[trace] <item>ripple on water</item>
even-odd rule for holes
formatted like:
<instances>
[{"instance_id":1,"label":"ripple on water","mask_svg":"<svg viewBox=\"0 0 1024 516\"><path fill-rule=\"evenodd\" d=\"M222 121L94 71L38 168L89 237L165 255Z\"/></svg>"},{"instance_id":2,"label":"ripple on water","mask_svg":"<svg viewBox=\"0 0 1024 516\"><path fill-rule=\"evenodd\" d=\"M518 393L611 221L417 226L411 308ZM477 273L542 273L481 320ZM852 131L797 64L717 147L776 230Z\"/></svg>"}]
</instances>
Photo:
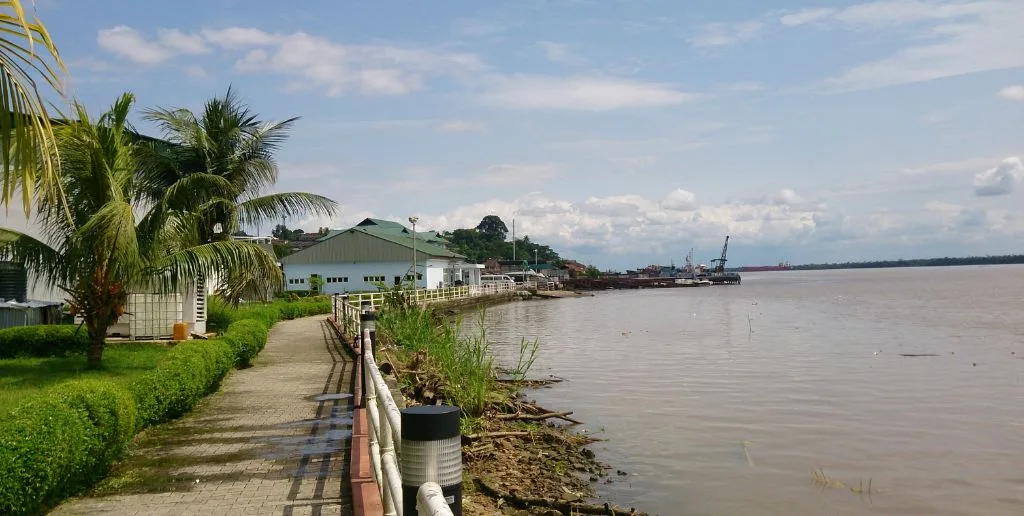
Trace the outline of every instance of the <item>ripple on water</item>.
<instances>
[{"instance_id":1,"label":"ripple on water","mask_svg":"<svg viewBox=\"0 0 1024 516\"><path fill-rule=\"evenodd\" d=\"M1017 309L1024 286L1024 267L1009 266L749 274L741 286L705 289L673 289L602 293L593 298L506 305L488 308L489 336L501 361L514 361L520 337L540 338L541 346L534 373L564 376L568 381L532 393L546 407L570 409L606 442L596 445L601 457L631 474L598 488L618 502L662 514L1021 514L1024 452L1024 404L1020 404L1024 361L1011 358L1024 353L1024 313ZM868 501L847 489L815 488L811 471L820 467L848 486L871 479L875 492ZM903 358L898 353L936 353L936 357Z\"/></svg>"}]
</instances>

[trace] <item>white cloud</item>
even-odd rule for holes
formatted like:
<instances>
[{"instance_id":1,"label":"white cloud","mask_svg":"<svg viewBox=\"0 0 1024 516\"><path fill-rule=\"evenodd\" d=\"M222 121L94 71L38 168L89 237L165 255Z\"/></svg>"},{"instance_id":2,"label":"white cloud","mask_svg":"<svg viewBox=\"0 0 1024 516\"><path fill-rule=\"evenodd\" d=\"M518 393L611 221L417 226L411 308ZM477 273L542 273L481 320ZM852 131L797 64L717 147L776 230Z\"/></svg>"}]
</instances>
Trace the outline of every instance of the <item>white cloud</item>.
<instances>
[{"instance_id":1,"label":"white cloud","mask_svg":"<svg viewBox=\"0 0 1024 516\"><path fill-rule=\"evenodd\" d=\"M1012 192L1017 183L1024 179L1024 165L1019 157L1012 157L1004 160L997 166L976 174L974 178L974 188L977 196L993 196L1006 195Z\"/></svg>"},{"instance_id":2,"label":"white cloud","mask_svg":"<svg viewBox=\"0 0 1024 516\"><path fill-rule=\"evenodd\" d=\"M991 156L976 157L959 160L933 163L902 169L903 173L909 175L962 173L979 169L987 166L999 158L995 158Z\"/></svg>"},{"instance_id":3,"label":"white cloud","mask_svg":"<svg viewBox=\"0 0 1024 516\"><path fill-rule=\"evenodd\" d=\"M557 109L589 111L606 111L628 108L647 108L680 104L696 99L696 95L680 91L668 84L644 82L623 79L579 76L573 77L552 77L521 75L496 78L483 98L486 102L507 107L520 108Z\"/></svg>"},{"instance_id":4,"label":"white cloud","mask_svg":"<svg viewBox=\"0 0 1024 516\"><path fill-rule=\"evenodd\" d=\"M100 48L131 61L142 64L157 64L170 58L173 54L169 49L160 43L149 41L135 29L124 25L120 25L113 28L100 30L97 37L97 42Z\"/></svg>"},{"instance_id":5,"label":"white cloud","mask_svg":"<svg viewBox=\"0 0 1024 516\"><path fill-rule=\"evenodd\" d=\"M290 79L289 90L322 89L330 97L353 91L371 95L401 95L424 88L426 79L431 76L466 76L483 70L484 66L476 55L465 53L436 52L431 50L385 45L346 45L300 32L287 35L271 35L250 29L235 28L222 30L216 37L229 48L260 47L252 50L236 63L236 70L247 73L268 72L280 74Z\"/></svg>"},{"instance_id":6,"label":"white cloud","mask_svg":"<svg viewBox=\"0 0 1024 516\"><path fill-rule=\"evenodd\" d=\"M158 32L157 41L171 51L186 54L202 54L210 51L202 37L197 34L188 34L176 29L160 29Z\"/></svg>"},{"instance_id":7,"label":"white cloud","mask_svg":"<svg viewBox=\"0 0 1024 516\"><path fill-rule=\"evenodd\" d=\"M696 208L697 204L695 194L686 190L680 189L676 189L671 192L660 202L660 206L666 210L681 211L690 211Z\"/></svg>"},{"instance_id":8,"label":"white cloud","mask_svg":"<svg viewBox=\"0 0 1024 516\"><path fill-rule=\"evenodd\" d=\"M281 37L255 28L233 27L219 29L205 29L200 32L204 38L212 43L225 48L232 49L238 49L256 46L267 46L279 41Z\"/></svg>"},{"instance_id":9,"label":"white cloud","mask_svg":"<svg viewBox=\"0 0 1024 516\"><path fill-rule=\"evenodd\" d=\"M787 14L781 16L779 20L782 25L790 27L800 26L818 21L833 15L837 9L827 8L811 8Z\"/></svg>"},{"instance_id":10,"label":"white cloud","mask_svg":"<svg viewBox=\"0 0 1024 516\"><path fill-rule=\"evenodd\" d=\"M442 131L449 132L482 132L486 130L486 125L481 123L463 120L452 120L441 123L438 128Z\"/></svg>"},{"instance_id":11,"label":"white cloud","mask_svg":"<svg viewBox=\"0 0 1024 516\"><path fill-rule=\"evenodd\" d=\"M536 44L544 51L545 56L549 61L569 65L581 65L586 63L586 59L575 52L570 45L548 41L540 41Z\"/></svg>"},{"instance_id":12,"label":"white cloud","mask_svg":"<svg viewBox=\"0 0 1024 516\"><path fill-rule=\"evenodd\" d=\"M1005 99L1017 102L1024 102L1024 85L1015 85L1006 87L1000 90L999 95Z\"/></svg>"},{"instance_id":13,"label":"white cloud","mask_svg":"<svg viewBox=\"0 0 1024 516\"><path fill-rule=\"evenodd\" d=\"M718 22L708 24L701 28L696 35L689 39L692 48L703 49L734 45L751 40L762 33L764 26L761 21L753 21L736 22L732 23Z\"/></svg>"},{"instance_id":14,"label":"white cloud","mask_svg":"<svg viewBox=\"0 0 1024 516\"><path fill-rule=\"evenodd\" d=\"M853 67L839 75L823 81L825 88L835 92L854 91L927 81L987 71L1024 67L1024 38L1020 37L1020 28L1024 23L1024 3L1016 1L982 0L967 2L930 2L911 0L889 0L853 6L834 14L833 19L854 28L876 29L901 24L932 22L931 26L913 31L910 45L889 56Z\"/></svg>"}]
</instances>

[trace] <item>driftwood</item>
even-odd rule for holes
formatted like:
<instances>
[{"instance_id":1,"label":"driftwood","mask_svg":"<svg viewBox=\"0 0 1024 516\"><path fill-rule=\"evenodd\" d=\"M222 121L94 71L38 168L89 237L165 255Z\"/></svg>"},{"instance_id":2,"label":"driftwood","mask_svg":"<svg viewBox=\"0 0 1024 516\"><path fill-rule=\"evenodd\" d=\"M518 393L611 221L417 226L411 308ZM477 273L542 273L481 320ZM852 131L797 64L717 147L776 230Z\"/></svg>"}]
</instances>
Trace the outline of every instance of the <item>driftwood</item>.
<instances>
[{"instance_id":1,"label":"driftwood","mask_svg":"<svg viewBox=\"0 0 1024 516\"><path fill-rule=\"evenodd\" d=\"M582 424L581 422L569 417L573 412L569 411L567 412L552 412L537 414L525 414L521 413L509 414L500 414L496 416L497 419L506 420L539 421L545 420L553 418L561 419L574 424Z\"/></svg>"},{"instance_id":2,"label":"driftwood","mask_svg":"<svg viewBox=\"0 0 1024 516\"><path fill-rule=\"evenodd\" d=\"M531 432L525 431L500 431L496 432L486 432L464 435L463 438L469 440L477 440L487 438L516 437L514 436L529 436Z\"/></svg>"},{"instance_id":3,"label":"driftwood","mask_svg":"<svg viewBox=\"0 0 1024 516\"><path fill-rule=\"evenodd\" d=\"M638 512L632 508L628 509L607 503L599 505L582 502L573 502L551 498L523 496L506 491L482 479L478 478L474 481L483 493L494 498L504 499L511 504L524 509L531 507L543 507L555 509L567 514L622 515L647 516L645 512Z\"/></svg>"},{"instance_id":4,"label":"driftwood","mask_svg":"<svg viewBox=\"0 0 1024 516\"><path fill-rule=\"evenodd\" d=\"M905 357L929 357L940 356L937 354L931 353L909 354L904 354L902 353L898 356Z\"/></svg>"}]
</instances>

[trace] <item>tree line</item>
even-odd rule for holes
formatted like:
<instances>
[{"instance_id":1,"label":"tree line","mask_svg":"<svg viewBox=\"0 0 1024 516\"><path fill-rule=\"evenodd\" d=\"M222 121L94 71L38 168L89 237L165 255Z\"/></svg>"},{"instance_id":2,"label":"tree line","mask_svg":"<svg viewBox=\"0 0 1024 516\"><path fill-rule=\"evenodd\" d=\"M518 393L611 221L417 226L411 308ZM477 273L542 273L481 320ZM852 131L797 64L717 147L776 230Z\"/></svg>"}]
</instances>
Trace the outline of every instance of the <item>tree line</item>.
<instances>
[{"instance_id":1,"label":"tree line","mask_svg":"<svg viewBox=\"0 0 1024 516\"><path fill-rule=\"evenodd\" d=\"M561 267L563 261L559 254L549 246L531 241L527 234L513 241L507 240L509 233L508 226L496 215L486 215L476 227L459 229L444 232L440 235L450 242L449 249L465 256L471 260L482 262L489 259L510 260L524 260L530 263L551 263Z\"/></svg>"},{"instance_id":2,"label":"tree line","mask_svg":"<svg viewBox=\"0 0 1024 516\"><path fill-rule=\"evenodd\" d=\"M884 268L913 267L964 266L969 265L989 265L1024 264L1024 255L1002 255L996 256L950 257L920 259L907 259L835 263L809 264L792 266L791 270L857 269Z\"/></svg>"}]
</instances>

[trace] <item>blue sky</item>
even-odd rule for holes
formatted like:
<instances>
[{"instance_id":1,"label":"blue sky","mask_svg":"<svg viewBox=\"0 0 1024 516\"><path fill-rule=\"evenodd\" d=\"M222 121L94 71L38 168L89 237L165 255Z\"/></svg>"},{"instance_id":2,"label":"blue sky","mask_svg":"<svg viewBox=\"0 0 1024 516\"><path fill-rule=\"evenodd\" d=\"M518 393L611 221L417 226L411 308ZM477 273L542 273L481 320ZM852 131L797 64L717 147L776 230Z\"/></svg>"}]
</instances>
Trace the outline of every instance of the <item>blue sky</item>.
<instances>
[{"instance_id":1,"label":"blue sky","mask_svg":"<svg viewBox=\"0 0 1024 516\"><path fill-rule=\"evenodd\" d=\"M1024 252L1024 168L1019 161L1024 152L1024 2L1013 0L754 1L594 0L299 2L220 0L165 2L39 0L36 13L47 24L72 72L73 94L97 113L125 89L137 94L140 106L197 107L232 84L265 119L302 117L280 155L280 190L311 190L337 199L343 210L336 219L292 221L307 228L344 226L370 215L401 220L415 213L426 226L440 230L474 225L483 216L494 212L535 240L548 242L568 256L614 269L680 260L691 246L705 260L718 253L724 234L732 235L732 262L743 264Z\"/></svg>"}]
</instances>

